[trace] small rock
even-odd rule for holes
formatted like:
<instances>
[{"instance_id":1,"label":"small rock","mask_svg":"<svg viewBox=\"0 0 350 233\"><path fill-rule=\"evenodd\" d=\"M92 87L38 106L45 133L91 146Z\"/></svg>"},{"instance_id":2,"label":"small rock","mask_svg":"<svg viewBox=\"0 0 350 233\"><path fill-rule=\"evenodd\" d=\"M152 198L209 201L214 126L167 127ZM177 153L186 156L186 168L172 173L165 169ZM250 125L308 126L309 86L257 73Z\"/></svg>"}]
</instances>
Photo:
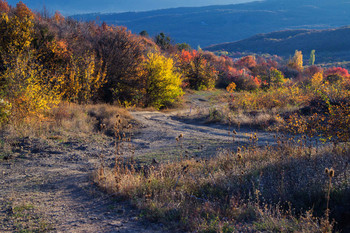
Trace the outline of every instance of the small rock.
<instances>
[{"instance_id":1,"label":"small rock","mask_svg":"<svg viewBox=\"0 0 350 233\"><path fill-rule=\"evenodd\" d=\"M114 227L122 227L123 225L124 224L120 221L119 221L115 220L117 221L112 221L108 223L110 225Z\"/></svg>"}]
</instances>

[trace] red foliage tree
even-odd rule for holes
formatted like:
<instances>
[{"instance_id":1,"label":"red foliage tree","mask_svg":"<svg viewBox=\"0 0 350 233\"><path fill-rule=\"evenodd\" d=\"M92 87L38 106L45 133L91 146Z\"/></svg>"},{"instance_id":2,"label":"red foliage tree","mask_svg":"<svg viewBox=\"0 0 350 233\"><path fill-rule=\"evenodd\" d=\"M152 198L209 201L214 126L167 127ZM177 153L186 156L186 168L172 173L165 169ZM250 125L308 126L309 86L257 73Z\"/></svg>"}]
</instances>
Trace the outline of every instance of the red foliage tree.
<instances>
[{"instance_id":1,"label":"red foliage tree","mask_svg":"<svg viewBox=\"0 0 350 233\"><path fill-rule=\"evenodd\" d=\"M64 22L65 19L63 15L58 11L56 11L53 17L53 19L56 23L60 23Z\"/></svg>"},{"instance_id":2,"label":"red foliage tree","mask_svg":"<svg viewBox=\"0 0 350 233\"><path fill-rule=\"evenodd\" d=\"M3 13L8 13L10 10L10 8L6 0L5 1L1 0L0 1L0 12Z\"/></svg>"},{"instance_id":3,"label":"red foliage tree","mask_svg":"<svg viewBox=\"0 0 350 233\"><path fill-rule=\"evenodd\" d=\"M34 17L34 13L21 1L16 4L15 13L15 15L19 17L19 18L30 17Z\"/></svg>"},{"instance_id":4,"label":"red foliage tree","mask_svg":"<svg viewBox=\"0 0 350 233\"><path fill-rule=\"evenodd\" d=\"M350 76L348 70L344 68L340 67L331 67L333 68L329 68L325 71L324 75L325 77L332 76L339 76L343 78L349 78Z\"/></svg>"},{"instance_id":5,"label":"red foliage tree","mask_svg":"<svg viewBox=\"0 0 350 233\"><path fill-rule=\"evenodd\" d=\"M180 55L180 67L182 70L184 76L185 82L190 88L199 90L202 89L210 89L214 87L218 72L204 56L203 53L194 50L190 52L185 50L183 50Z\"/></svg>"},{"instance_id":6,"label":"red foliage tree","mask_svg":"<svg viewBox=\"0 0 350 233\"><path fill-rule=\"evenodd\" d=\"M248 56L244 57L238 60L235 64L237 66L243 68L245 67L250 69L251 68L255 67L257 64L254 56Z\"/></svg>"}]
</instances>

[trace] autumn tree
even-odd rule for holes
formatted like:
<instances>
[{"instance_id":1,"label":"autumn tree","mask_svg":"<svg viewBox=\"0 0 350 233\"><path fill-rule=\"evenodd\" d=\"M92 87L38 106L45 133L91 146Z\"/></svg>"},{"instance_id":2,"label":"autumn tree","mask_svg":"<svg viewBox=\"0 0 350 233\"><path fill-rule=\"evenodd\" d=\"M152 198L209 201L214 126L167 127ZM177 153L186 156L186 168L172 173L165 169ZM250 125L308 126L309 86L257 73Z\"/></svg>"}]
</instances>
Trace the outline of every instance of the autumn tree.
<instances>
[{"instance_id":1,"label":"autumn tree","mask_svg":"<svg viewBox=\"0 0 350 233\"><path fill-rule=\"evenodd\" d=\"M72 55L70 63L66 68L66 73L60 90L63 94L65 99L73 102L82 103L87 103L99 90L105 83L106 72L102 67L102 60L96 59L95 54L91 53L87 53L80 57Z\"/></svg>"},{"instance_id":2,"label":"autumn tree","mask_svg":"<svg viewBox=\"0 0 350 233\"><path fill-rule=\"evenodd\" d=\"M303 55L301 51L296 50L294 55L292 59L289 61L288 66L297 70L302 71L303 69Z\"/></svg>"},{"instance_id":3,"label":"autumn tree","mask_svg":"<svg viewBox=\"0 0 350 233\"><path fill-rule=\"evenodd\" d=\"M215 87L215 83L217 78L217 72L213 66L204 58L203 54L194 50L191 52L183 50L180 57L180 67L183 73L185 82L187 83L190 88L198 90L205 89L210 89Z\"/></svg>"},{"instance_id":4,"label":"autumn tree","mask_svg":"<svg viewBox=\"0 0 350 233\"><path fill-rule=\"evenodd\" d=\"M21 2L16 5L14 16L3 13L0 20L0 32L1 38L0 43L1 65L1 84L0 88L4 99L12 105L12 115L20 119L30 114L36 114L45 109L49 108L60 100L60 95L58 91L59 79L56 75L48 75L48 69L42 63L38 62L40 56L33 47L34 33L34 20L32 12Z\"/></svg>"},{"instance_id":5,"label":"autumn tree","mask_svg":"<svg viewBox=\"0 0 350 233\"><path fill-rule=\"evenodd\" d=\"M273 87L280 87L285 81L284 75L283 75L281 71L280 71L275 68L271 67L269 71L265 77L265 75L261 76L262 84L263 82L264 86L268 88Z\"/></svg>"},{"instance_id":6,"label":"autumn tree","mask_svg":"<svg viewBox=\"0 0 350 233\"><path fill-rule=\"evenodd\" d=\"M33 19L30 17L19 18L17 15L10 17L7 13L2 13L0 20L0 34L2 38L0 42L0 51L2 54L2 58L7 57L14 57L23 52L27 52L30 48L33 39L34 25Z\"/></svg>"},{"instance_id":7,"label":"autumn tree","mask_svg":"<svg viewBox=\"0 0 350 233\"><path fill-rule=\"evenodd\" d=\"M347 69L340 67L332 67L325 70L324 74L326 81L327 81L332 84L337 82L339 81L346 80L344 79L350 80L350 75Z\"/></svg>"},{"instance_id":8,"label":"autumn tree","mask_svg":"<svg viewBox=\"0 0 350 233\"><path fill-rule=\"evenodd\" d=\"M58 24L64 22L65 19L63 15L58 11L56 11L53 17L54 22Z\"/></svg>"},{"instance_id":9,"label":"autumn tree","mask_svg":"<svg viewBox=\"0 0 350 233\"><path fill-rule=\"evenodd\" d=\"M15 12L14 10L15 15L21 19L25 18L26 17L30 18L34 18L34 13L21 1L16 4Z\"/></svg>"},{"instance_id":10,"label":"autumn tree","mask_svg":"<svg viewBox=\"0 0 350 233\"><path fill-rule=\"evenodd\" d=\"M0 0L0 13L8 13L10 10L10 8L6 0L4 1L5 0Z\"/></svg>"},{"instance_id":11,"label":"autumn tree","mask_svg":"<svg viewBox=\"0 0 350 233\"><path fill-rule=\"evenodd\" d=\"M142 65L144 60L145 48L142 39L134 35L124 27L111 27L105 28L101 27L97 35L91 39L98 58L102 58L104 69L106 69L106 76L107 82L103 89L103 93L101 95L104 100L108 102L120 101L122 104L126 101L136 103L141 100L142 95L139 93L142 85L142 77L143 73Z\"/></svg>"},{"instance_id":12,"label":"autumn tree","mask_svg":"<svg viewBox=\"0 0 350 233\"><path fill-rule=\"evenodd\" d=\"M177 98L183 94L182 90L180 86L182 82L180 74L175 71L174 63L171 58L167 58L160 54L156 53L149 53L147 57L148 58L145 64L145 80L146 78L145 87L145 102L146 106L152 106L158 109L166 106L174 102Z\"/></svg>"},{"instance_id":13,"label":"autumn tree","mask_svg":"<svg viewBox=\"0 0 350 233\"><path fill-rule=\"evenodd\" d=\"M61 97L58 90L60 84L54 76L48 76L45 68L41 65L36 63L32 57L32 54L28 54L22 53L17 56L16 61L3 72L0 78L6 81L6 86L2 86L2 90L4 94L5 100L11 104L13 118L22 119L29 115L33 114L37 115L40 111L48 109L59 102ZM52 82L53 78L57 81Z\"/></svg>"},{"instance_id":14,"label":"autumn tree","mask_svg":"<svg viewBox=\"0 0 350 233\"><path fill-rule=\"evenodd\" d=\"M19 56L24 57L28 57L31 50L30 48L33 38L33 30L34 24L31 18L27 17L20 19L17 15L11 16L5 13L2 13L0 19L0 38L1 36L0 45L0 74L2 75L1 84L0 82L2 92L7 94L11 91L9 88L12 84L21 82L18 76L14 75L8 75L12 72L19 69L15 67L21 62L19 62ZM25 70L23 66L21 70Z\"/></svg>"},{"instance_id":15,"label":"autumn tree","mask_svg":"<svg viewBox=\"0 0 350 233\"><path fill-rule=\"evenodd\" d=\"M248 68L250 69L256 66L257 65L256 60L254 56L246 56L242 58L238 60L238 61L234 64L240 68Z\"/></svg>"},{"instance_id":16,"label":"autumn tree","mask_svg":"<svg viewBox=\"0 0 350 233\"><path fill-rule=\"evenodd\" d=\"M319 72L315 73L312 77L311 82L311 86L314 88L318 88L322 83L324 78L323 76L323 72Z\"/></svg>"}]
</instances>

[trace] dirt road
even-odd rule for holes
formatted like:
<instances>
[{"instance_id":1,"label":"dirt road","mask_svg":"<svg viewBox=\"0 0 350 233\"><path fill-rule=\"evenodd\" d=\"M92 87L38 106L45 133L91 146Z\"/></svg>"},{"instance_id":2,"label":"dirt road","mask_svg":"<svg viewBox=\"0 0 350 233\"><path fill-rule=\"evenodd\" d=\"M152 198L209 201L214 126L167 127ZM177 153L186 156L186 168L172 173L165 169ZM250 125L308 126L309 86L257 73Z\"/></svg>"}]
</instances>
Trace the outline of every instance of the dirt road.
<instances>
[{"instance_id":1,"label":"dirt road","mask_svg":"<svg viewBox=\"0 0 350 233\"><path fill-rule=\"evenodd\" d=\"M246 128L240 129L227 126L223 126L218 124L205 124L191 120L180 120L178 112L167 113L153 112L131 112L135 119L143 125L142 129L138 135L133 139L133 143L136 149L136 155L142 160L148 161L154 158L161 160L170 160L182 155L191 156L215 156L217 150L224 148L234 148L251 143L249 139L252 134L256 133L258 140L256 145L264 145L274 143L273 134L261 131L254 131ZM175 138L182 134L183 137L179 143ZM233 134L234 129L237 134Z\"/></svg>"},{"instance_id":2,"label":"dirt road","mask_svg":"<svg viewBox=\"0 0 350 233\"><path fill-rule=\"evenodd\" d=\"M50 145L27 138L23 142L19 157L11 160L0 162L0 183L1 187L0 198L0 232L21 232L21 230L28 230L28 232L126 232L132 233L141 232L161 232L161 226L142 222L138 218L139 212L131 207L129 203L120 201L100 191L92 182L91 175L93 171L99 164L99 155L113 156L113 147L108 143L93 143L87 144L83 142L73 141L62 143L54 143Z\"/></svg>"},{"instance_id":3,"label":"dirt road","mask_svg":"<svg viewBox=\"0 0 350 233\"><path fill-rule=\"evenodd\" d=\"M99 165L99 156L103 155L112 162L115 154L113 138L103 140L97 135L95 139L92 134L91 138L80 140L73 138L64 141L58 140L43 140L35 138L21 138L16 146L13 158L0 162L0 232L18 232L22 230L31 230L35 232L146 232L164 232L161 225L147 223L137 218L140 214L138 210L133 209L129 203L120 201L102 192L92 183L91 174ZM193 111L192 106L206 110L209 106L206 99L200 100L193 98L191 106L185 110L169 113L145 111L132 112L133 117L138 121L141 126L138 133L133 136L130 144L135 152L137 159L143 162L171 160L181 157L214 156L220 148L235 147L248 143L253 131L245 129L238 130L233 142L232 128L218 125L204 125L194 121L181 121L178 116ZM273 142L272 135L264 132L257 132L259 145ZM177 141L176 139L180 134L184 136ZM129 156L127 150L124 156Z\"/></svg>"}]
</instances>

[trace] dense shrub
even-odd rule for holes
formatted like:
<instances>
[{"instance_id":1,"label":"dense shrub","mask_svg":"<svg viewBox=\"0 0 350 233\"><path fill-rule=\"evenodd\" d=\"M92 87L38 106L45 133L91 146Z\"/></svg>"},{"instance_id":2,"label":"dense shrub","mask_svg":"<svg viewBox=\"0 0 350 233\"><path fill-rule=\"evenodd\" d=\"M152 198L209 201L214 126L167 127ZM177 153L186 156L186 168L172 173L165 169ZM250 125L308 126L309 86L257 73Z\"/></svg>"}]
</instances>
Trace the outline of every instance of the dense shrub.
<instances>
[{"instance_id":1,"label":"dense shrub","mask_svg":"<svg viewBox=\"0 0 350 233\"><path fill-rule=\"evenodd\" d=\"M166 106L170 103L174 102L178 97L182 95L182 90L180 86L182 81L181 79L181 75L175 71L174 63L171 58L167 58L159 54L154 53L150 53L146 62L145 63L145 81L146 85L145 90L145 102L146 106L152 106L158 109L162 107Z\"/></svg>"},{"instance_id":2,"label":"dense shrub","mask_svg":"<svg viewBox=\"0 0 350 233\"><path fill-rule=\"evenodd\" d=\"M215 87L215 83L217 78L217 72L213 66L206 60L202 53L195 50L191 51L183 50L180 56L180 67L183 73L185 85L192 89L201 90L211 89Z\"/></svg>"}]
</instances>

